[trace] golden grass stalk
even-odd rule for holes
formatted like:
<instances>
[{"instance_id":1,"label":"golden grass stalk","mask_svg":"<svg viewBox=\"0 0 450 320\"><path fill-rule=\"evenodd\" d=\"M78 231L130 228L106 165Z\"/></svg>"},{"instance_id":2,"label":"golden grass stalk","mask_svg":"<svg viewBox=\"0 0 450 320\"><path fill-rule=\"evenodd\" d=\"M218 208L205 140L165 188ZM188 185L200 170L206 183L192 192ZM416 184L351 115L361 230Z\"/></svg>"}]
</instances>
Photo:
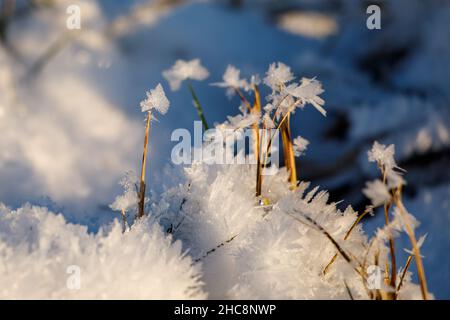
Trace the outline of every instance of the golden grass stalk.
<instances>
[{"instance_id":1,"label":"golden grass stalk","mask_svg":"<svg viewBox=\"0 0 450 320\"><path fill-rule=\"evenodd\" d=\"M285 121L282 122L280 126L281 134L283 143L283 147L285 160L285 164L289 171L289 176L288 180L291 184L291 188L296 188L297 184L297 177L295 161L295 157L293 147L291 132L290 125L290 113L288 113Z\"/></svg>"},{"instance_id":2,"label":"golden grass stalk","mask_svg":"<svg viewBox=\"0 0 450 320\"><path fill-rule=\"evenodd\" d=\"M256 191L256 197L261 196L262 188L262 177L261 154L260 149L261 151L261 139L259 131L259 124L253 124L252 129L253 127L254 139L254 153L256 157L257 164ZM261 112L261 102L259 90L255 84L254 88L254 92L255 98L253 106L252 112L259 113Z\"/></svg>"},{"instance_id":3,"label":"golden grass stalk","mask_svg":"<svg viewBox=\"0 0 450 320\"><path fill-rule=\"evenodd\" d=\"M389 239L390 258L391 262L391 275L389 283L386 284L390 285L394 289L396 285L396 271L397 273L396 266L395 243L393 238L390 234ZM389 225L390 222L389 217L389 213L391 205L391 201L384 203L384 210L385 226ZM383 179L383 184L387 185L386 184L387 176L386 168L385 170L384 166L379 163L378 165L382 173Z\"/></svg>"},{"instance_id":4,"label":"golden grass stalk","mask_svg":"<svg viewBox=\"0 0 450 320\"><path fill-rule=\"evenodd\" d=\"M259 131L259 125L255 123L252 125L253 135L253 148L257 163L256 184L256 190L255 194L257 198L261 195L262 185L262 173L261 156L260 147L261 139ZM249 113L261 113L261 102L260 93L258 87L255 85L253 89L255 97L253 107L250 103L245 97L241 91L237 88L235 88L235 92L237 93L241 100L246 106Z\"/></svg>"},{"instance_id":5,"label":"golden grass stalk","mask_svg":"<svg viewBox=\"0 0 450 320\"><path fill-rule=\"evenodd\" d=\"M150 128L151 113L149 111L148 113L146 123L144 142L143 150L143 154L141 168L140 184L139 191L138 215L138 218L142 218L144 215L145 195L146 183L145 185L146 165L147 153Z\"/></svg>"},{"instance_id":6,"label":"golden grass stalk","mask_svg":"<svg viewBox=\"0 0 450 320\"><path fill-rule=\"evenodd\" d=\"M394 197L396 205L399 210L401 215L402 215L406 231L412 245L415 259L421 291L422 297L424 300L428 300L428 292L426 278L419 246L418 246L414 231L409 222L407 215L407 211L403 204L401 197L401 187L397 189Z\"/></svg>"},{"instance_id":7,"label":"golden grass stalk","mask_svg":"<svg viewBox=\"0 0 450 320\"><path fill-rule=\"evenodd\" d=\"M391 269L390 286L394 287L395 289L396 281L396 261L395 248L395 244L394 240L392 236L390 236L389 239L390 256L391 260ZM384 206L385 225L388 225L390 223L389 220L389 214L390 204L386 203Z\"/></svg>"}]
</instances>

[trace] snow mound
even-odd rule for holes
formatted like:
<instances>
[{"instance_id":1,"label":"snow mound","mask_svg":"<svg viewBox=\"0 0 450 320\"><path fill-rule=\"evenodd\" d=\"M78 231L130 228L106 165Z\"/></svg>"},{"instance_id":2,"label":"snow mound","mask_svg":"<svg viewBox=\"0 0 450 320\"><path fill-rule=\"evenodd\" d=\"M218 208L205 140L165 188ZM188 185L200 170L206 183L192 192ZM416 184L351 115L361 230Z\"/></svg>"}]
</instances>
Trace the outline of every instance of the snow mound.
<instances>
[{"instance_id":1,"label":"snow mound","mask_svg":"<svg viewBox=\"0 0 450 320\"><path fill-rule=\"evenodd\" d=\"M0 204L0 292L0 299L179 299L206 298L206 294L202 291L202 284L199 279L200 270L198 265L193 266L191 259L182 252L181 243L173 240L161 231L160 226L147 219L134 224L130 231L122 233L122 228L117 221L95 234L87 233L87 227L67 223L62 215L56 215L45 208L26 205L16 210L12 210Z\"/></svg>"},{"instance_id":2,"label":"snow mound","mask_svg":"<svg viewBox=\"0 0 450 320\"><path fill-rule=\"evenodd\" d=\"M270 205L259 205L255 203L254 188L255 170L249 165L229 165L215 166L198 163L184 169L186 182L169 189L161 195L161 199L152 199L151 212L176 239L180 239L195 261L202 261L202 278L210 298L219 299L349 299L349 289L354 299L368 299L368 294L360 274L355 271L357 262L364 261L369 241L358 224L345 242L344 237L357 218L357 213L350 207L343 211L338 210L335 203L328 203L328 193L317 188L307 191L310 183L302 182L296 190L290 190L287 181L287 172L281 168L277 175L265 177L262 194L266 196ZM352 259L351 264L339 255L325 276L323 270L337 252L335 245L308 219L314 221L331 235ZM411 274L407 275L398 299L421 299L419 286L411 282ZM379 264L384 265L388 258L388 249L381 240L376 246L380 253ZM368 258L367 267L374 262Z\"/></svg>"}]
</instances>

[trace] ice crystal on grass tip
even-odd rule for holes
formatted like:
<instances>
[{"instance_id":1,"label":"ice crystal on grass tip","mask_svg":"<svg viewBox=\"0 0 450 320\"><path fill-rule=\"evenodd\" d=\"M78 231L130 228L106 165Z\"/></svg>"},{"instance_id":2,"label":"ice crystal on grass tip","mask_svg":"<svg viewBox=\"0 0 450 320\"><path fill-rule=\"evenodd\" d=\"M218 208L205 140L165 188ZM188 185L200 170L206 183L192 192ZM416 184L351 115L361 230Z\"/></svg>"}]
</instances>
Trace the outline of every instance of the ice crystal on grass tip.
<instances>
[{"instance_id":1,"label":"ice crystal on grass tip","mask_svg":"<svg viewBox=\"0 0 450 320\"><path fill-rule=\"evenodd\" d=\"M155 88L146 93L147 96L145 100L140 103L141 111L144 112L151 112L153 109L157 111L162 114L165 114L168 110L170 103L166 96L163 88L161 84L158 84Z\"/></svg>"},{"instance_id":2,"label":"ice crystal on grass tip","mask_svg":"<svg viewBox=\"0 0 450 320\"><path fill-rule=\"evenodd\" d=\"M325 102L319 95L324 92L321 84L318 80L314 79L302 78L299 85L293 84L289 85L286 89L286 92L290 94L294 97L298 99L300 107L302 107L308 103L312 105L324 116L326 116L326 111L323 107Z\"/></svg>"},{"instance_id":3,"label":"ice crystal on grass tip","mask_svg":"<svg viewBox=\"0 0 450 320\"><path fill-rule=\"evenodd\" d=\"M124 189L124 193L116 197L114 201L110 206L111 210L118 211L124 210L126 212L133 210L137 206L138 200L138 196L136 187L137 185L137 180L133 172L128 172L125 176L120 182L120 184Z\"/></svg>"},{"instance_id":4,"label":"ice crystal on grass tip","mask_svg":"<svg viewBox=\"0 0 450 320\"><path fill-rule=\"evenodd\" d=\"M368 151L368 160L371 162L375 162L381 166L383 166L387 169L391 169L395 167L396 163L394 158L395 150L395 146L392 144L387 147L375 141L370 151Z\"/></svg>"},{"instance_id":5,"label":"ice crystal on grass tip","mask_svg":"<svg viewBox=\"0 0 450 320\"><path fill-rule=\"evenodd\" d=\"M366 183L366 188L362 189L365 196L371 200L373 206L377 207L385 203L390 200L390 195L389 191L387 187L381 180L377 179L377 180L370 182L370 181Z\"/></svg>"},{"instance_id":6,"label":"ice crystal on grass tip","mask_svg":"<svg viewBox=\"0 0 450 320\"><path fill-rule=\"evenodd\" d=\"M293 140L293 144L294 152L295 156L298 157L303 154L306 150L308 145L309 145L309 141L300 136L299 136Z\"/></svg>"},{"instance_id":7,"label":"ice crystal on grass tip","mask_svg":"<svg viewBox=\"0 0 450 320\"><path fill-rule=\"evenodd\" d=\"M170 69L163 72L163 77L169 82L171 90L175 91L179 89L183 81L188 79L197 80L201 81L206 79L210 75L207 69L201 65L200 59L194 59L190 61L181 60L177 60L173 66Z\"/></svg>"},{"instance_id":8,"label":"ice crystal on grass tip","mask_svg":"<svg viewBox=\"0 0 450 320\"><path fill-rule=\"evenodd\" d=\"M369 162L376 162L386 177L388 187L393 188L397 187L406 183L401 174L398 170L402 170L398 168L398 167L394 158L395 152L395 146L392 144L387 147L375 141L372 148L368 153L368 158Z\"/></svg>"},{"instance_id":9,"label":"ice crystal on grass tip","mask_svg":"<svg viewBox=\"0 0 450 320\"><path fill-rule=\"evenodd\" d=\"M240 70L235 67L231 65L228 65L226 70L223 76L223 81L221 82L213 83L210 85L225 88L227 88L227 93L228 97L233 95L235 90L238 89L245 88L249 85L248 84L246 80L240 78Z\"/></svg>"},{"instance_id":10,"label":"ice crystal on grass tip","mask_svg":"<svg viewBox=\"0 0 450 320\"><path fill-rule=\"evenodd\" d=\"M247 82L247 80L245 80L244 89L245 91L249 91L252 90L261 83L261 79L260 79L259 75L252 75L250 78L250 82Z\"/></svg>"},{"instance_id":11,"label":"ice crystal on grass tip","mask_svg":"<svg viewBox=\"0 0 450 320\"><path fill-rule=\"evenodd\" d=\"M264 79L264 83L268 86L274 91L280 91L281 87L285 85L288 82L294 79L294 75L291 71L290 67L280 62L272 63L269 67L268 71L266 72L266 76Z\"/></svg>"}]
</instances>

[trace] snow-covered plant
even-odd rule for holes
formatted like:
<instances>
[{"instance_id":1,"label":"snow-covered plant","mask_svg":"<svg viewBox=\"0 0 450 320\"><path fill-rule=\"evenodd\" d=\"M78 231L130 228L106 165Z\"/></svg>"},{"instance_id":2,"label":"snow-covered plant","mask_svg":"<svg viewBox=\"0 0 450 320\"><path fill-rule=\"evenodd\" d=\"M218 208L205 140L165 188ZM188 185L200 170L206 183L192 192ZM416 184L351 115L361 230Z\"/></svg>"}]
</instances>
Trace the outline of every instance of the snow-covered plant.
<instances>
[{"instance_id":1,"label":"snow-covered plant","mask_svg":"<svg viewBox=\"0 0 450 320\"><path fill-rule=\"evenodd\" d=\"M229 118L231 126L245 122L253 126L254 151L257 161L256 197L261 197L262 173L266 166L266 160L271 151L272 137L259 136L259 129L263 129L263 134L269 129L279 129L281 133L285 163L290 173L289 180L293 189L297 186L297 178L295 156L299 156L306 148L308 142L299 138L294 142L290 127L290 118L297 108L303 108L307 104L311 104L322 114L326 117L326 111L323 107L325 101L319 96L323 91L321 83L315 79L302 78L299 84L292 82L295 78L289 66L279 62L270 65L262 82L272 91L267 97L267 104L262 108L260 96L259 75L252 75L250 82L241 77L240 70L230 64L224 73L222 82L214 83L212 85L226 88L229 96L235 93L240 97L242 105L241 112L237 119ZM254 102L250 103L249 99L245 97L243 91L252 91L254 95ZM260 117L259 121L253 121L255 116Z\"/></svg>"},{"instance_id":2,"label":"snow-covered plant","mask_svg":"<svg viewBox=\"0 0 450 320\"><path fill-rule=\"evenodd\" d=\"M172 91L175 91L179 89L183 81L187 80L188 87L193 99L193 103L196 110L205 130L208 130L209 127L205 118L203 109L192 85L190 80L197 80L201 81L206 79L210 75L207 69L201 65L200 59L194 59L190 61L177 60L175 64L170 69L166 70L162 73L163 77L168 81Z\"/></svg>"},{"instance_id":3,"label":"snow-covered plant","mask_svg":"<svg viewBox=\"0 0 450 320\"><path fill-rule=\"evenodd\" d=\"M123 194L116 197L114 201L110 206L112 210L120 212L122 216L123 226L124 231L128 228L127 217L127 213L132 212L137 212L137 206L139 202L139 196L137 188L137 179L132 171L126 173L125 177L123 177L120 183L124 190Z\"/></svg>"},{"instance_id":4,"label":"snow-covered plant","mask_svg":"<svg viewBox=\"0 0 450 320\"><path fill-rule=\"evenodd\" d=\"M184 245L198 261L202 262L206 289L213 298L291 298L415 299L427 292L420 274L420 288L412 283L408 268L413 257L409 258L400 276L391 284L392 275L377 288L369 288L370 275L367 269L371 266L384 267L392 256L390 249L384 246L384 240L389 241L400 230L407 231L418 223L408 214L404 214L398 192L405 182L394 160L394 146L385 147L376 143L368 158L377 163L383 171L383 180L369 183L364 191L371 199L374 204L359 214L350 207L341 212L334 203L328 204L328 194L315 188L307 193L309 184L295 180L294 189L284 181L292 175L291 166L296 166L293 159L290 165L288 156L285 162L287 169L265 178L266 182L262 185L258 172L264 165L263 159L256 168L251 165L214 165L200 162L186 168L184 175L189 187L178 185L166 191L161 197L162 205L153 207L154 213L166 222L171 221L168 229L177 238L182 240ZM316 79L302 79L299 84L290 83L294 78L288 66L279 63L271 65L264 80L271 90L267 98L268 102L262 109L258 84L253 83L254 102L244 96L247 82L235 67L229 66L223 78L223 82L215 84L237 94L241 100L240 114L217 126L227 128L256 127L281 129L295 110L311 103L324 116L323 101L319 96L324 90ZM373 214L373 208L391 201L395 203L394 218L370 240L363 234L360 223L366 215ZM285 154L300 155L307 149L308 141L301 137L291 139L289 126L286 126L283 139ZM254 173L257 177L257 196L264 195L262 201L256 202L252 191ZM260 143L259 136L254 134L254 142ZM412 248L419 248L423 240Z\"/></svg>"},{"instance_id":5,"label":"snow-covered plant","mask_svg":"<svg viewBox=\"0 0 450 320\"><path fill-rule=\"evenodd\" d=\"M168 110L170 103L166 96L161 84L158 84L155 88L146 93L147 97L145 100L140 103L141 111L145 113L147 111L145 134L144 141L142 162L141 167L141 171L139 191L139 198L138 217L140 218L144 216L145 192L146 187L145 180L146 169L147 151L151 119L153 115L153 111L157 111L164 115Z\"/></svg>"},{"instance_id":6,"label":"snow-covered plant","mask_svg":"<svg viewBox=\"0 0 450 320\"><path fill-rule=\"evenodd\" d=\"M391 145L387 146L374 142L372 149L368 153L368 158L370 162L375 162L382 174L382 180L377 180L367 183L367 187L363 191L371 200L374 206L384 206L385 228L379 231L379 240L388 240L391 265L391 272L386 280L386 284L391 290L384 294L391 298L395 298L402 286L412 258L414 257L416 264L422 297L425 301L429 297L420 248L425 238L422 236L418 242L414 231L418 224L417 220L408 212L403 203L402 198L402 189L406 182L399 171L402 170L398 167L394 158L395 152L395 146ZM402 231L407 234L412 245L412 250L408 259L402 271L401 275L397 275L397 266L394 237L398 234L398 231Z\"/></svg>"},{"instance_id":7,"label":"snow-covered plant","mask_svg":"<svg viewBox=\"0 0 450 320\"><path fill-rule=\"evenodd\" d=\"M212 83L211 85L219 87L226 88L227 90L227 96L232 97L238 90L242 89L246 89L248 88L248 84L246 80L240 78L240 70L236 68L236 67L232 65L228 65L222 79L224 80L221 82Z\"/></svg>"},{"instance_id":8,"label":"snow-covered plant","mask_svg":"<svg viewBox=\"0 0 450 320\"><path fill-rule=\"evenodd\" d=\"M366 215L372 213L372 206L359 215L350 206L341 212L335 203L328 203L328 194L317 187L309 190L310 183L300 182L296 190L291 190L286 182L288 172L282 169L274 176L267 176L262 190L269 202L262 205L255 204L253 190L255 169L253 165L213 165L203 162L198 162L185 168L183 175L185 183L178 184L166 190L154 204L151 213L160 219L174 237L181 240L185 249L189 251L195 261L201 262L205 287L211 298L252 299L421 299L420 287L411 282L411 277L406 265L394 291L384 282L380 271L380 287L369 289L370 267L378 267L382 270L388 261L389 251L384 245L384 240L388 240L391 233L397 232L406 226L401 213L396 211L395 217L388 226L381 229L372 239L368 239L362 230L360 223ZM416 227L417 222L409 215L407 221Z\"/></svg>"}]
</instances>

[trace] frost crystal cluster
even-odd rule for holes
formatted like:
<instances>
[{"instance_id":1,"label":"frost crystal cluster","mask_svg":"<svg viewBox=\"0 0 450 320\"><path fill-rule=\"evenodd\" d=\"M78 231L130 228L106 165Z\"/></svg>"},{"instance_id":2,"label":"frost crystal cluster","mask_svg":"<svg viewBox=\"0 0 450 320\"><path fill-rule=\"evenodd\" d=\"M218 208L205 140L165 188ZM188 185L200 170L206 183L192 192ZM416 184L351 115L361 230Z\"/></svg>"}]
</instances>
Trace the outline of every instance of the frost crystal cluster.
<instances>
[{"instance_id":1,"label":"frost crystal cluster","mask_svg":"<svg viewBox=\"0 0 450 320\"><path fill-rule=\"evenodd\" d=\"M188 79L197 80L201 81L206 79L210 75L207 69L201 65L200 59L194 59L190 61L177 60L171 69L164 71L163 74L164 78L168 81L172 90L175 91L179 89L183 81Z\"/></svg>"}]
</instances>

